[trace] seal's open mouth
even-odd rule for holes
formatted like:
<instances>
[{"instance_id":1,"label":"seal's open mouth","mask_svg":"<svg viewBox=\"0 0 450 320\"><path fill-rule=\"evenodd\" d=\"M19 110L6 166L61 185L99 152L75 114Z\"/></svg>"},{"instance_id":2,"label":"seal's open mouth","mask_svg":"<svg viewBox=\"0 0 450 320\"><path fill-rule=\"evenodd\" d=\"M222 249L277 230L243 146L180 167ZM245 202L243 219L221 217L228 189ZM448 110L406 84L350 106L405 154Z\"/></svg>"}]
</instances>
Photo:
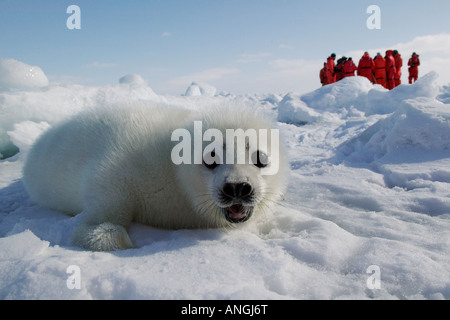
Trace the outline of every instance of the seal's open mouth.
<instances>
[{"instance_id":1,"label":"seal's open mouth","mask_svg":"<svg viewBox=\"0 0 450 320\"><path fill-rule=\"evenodd\" d=\"M253 207L246 207L241 204L234 204L230 206L223 209L226 220L232 223L241 223L247 221L251 216L253 212Z\"/></svg>"}]
</instances>

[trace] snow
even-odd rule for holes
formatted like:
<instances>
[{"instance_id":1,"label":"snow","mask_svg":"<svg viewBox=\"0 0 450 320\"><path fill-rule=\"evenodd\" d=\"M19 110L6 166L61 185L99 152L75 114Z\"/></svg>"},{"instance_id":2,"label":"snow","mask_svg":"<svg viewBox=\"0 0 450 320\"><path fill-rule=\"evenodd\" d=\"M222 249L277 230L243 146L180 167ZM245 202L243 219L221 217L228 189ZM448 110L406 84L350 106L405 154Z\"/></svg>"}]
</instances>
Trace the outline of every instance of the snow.
<instances>
[{"instance_id":1,"label":"snow","mask_svg":"<svg viewBox=\"0 0 450 320\"><path fill-rule=\"evenodd\" d=\"M147 85L146 81L140 75L136 74L127 74L119 79L119 83L124 85L128 85L136 87L142 87Z\"/></svg>"},{"instance_id":2,"label":"snow","mask_svg":"<svg viewBox=\"0 0 450 320\"><path fill-rule=\"evenodd\" d=\"M204 83L192 82L190 86L186 89L185 96L214 96L216 93L216 88L206 83Z\"/></svg>"},{"instance_id":3,"label":"snow","mask_svg":"<svg viewBox=\"0 0 450 320\"><path fill-rule=\"evenodd\" d=\"M188 87L194 94L176 97L157 95L138 74L125 76L115 85L97 87L51 84L40 90L0 91L0 153L6 154L0 164L0 299L450 299L450 121L449 86L438 87L435 82L438 74L430 72L413 85L403 85L390 92L357 76L303 95L293 92L283 97L276 94L252 95L215 94L216 90L201 90L198 85ZM72 217L40 207L30 201L21 182L23 164L29 147L40 134L56 123L86 108L141 100L162 101L190 108L231 101L242 103L276 121L289 156L291 171L286 199L264 216L249 222L242 229L220 230L160 230L137 224L131 226L130 235L137 248L118 252L87 252L70 244L71 233L81 216ZM80 289L69 289L67 282L73 276L71 266L79 267ZM380 288L369 285L376 273L379 267Z\"/></svg>"},{"instance_id":4,"label":"snow","mask_svg":"<svg viewBox=\"0 0 450 320\"><path fill-rule=\"evenodd\" d=\"M11 59L0 59L0 88L10 89L13 88L35 88L48 86L49 82L46 76L42 70L38 67L29 65L17 60Z\"/></svg>"}]
</instances>

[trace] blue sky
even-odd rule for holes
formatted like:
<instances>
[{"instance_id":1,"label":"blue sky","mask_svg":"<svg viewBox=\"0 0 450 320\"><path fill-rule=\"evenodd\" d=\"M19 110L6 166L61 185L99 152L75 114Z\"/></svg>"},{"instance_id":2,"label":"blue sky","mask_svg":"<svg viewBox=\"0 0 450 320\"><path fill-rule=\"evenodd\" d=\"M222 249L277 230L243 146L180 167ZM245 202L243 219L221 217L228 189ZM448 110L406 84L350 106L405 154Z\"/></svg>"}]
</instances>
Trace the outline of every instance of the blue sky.
<instances>
[{"instance_id":1,"label":"blue sky","mask_svg":"<svg viewBox=\"0 0 450 320\"><path fill-rule=\"evenodd\" d=\"M358 1L354 0L328 1L268 0L94 0L0 0L0 58L13 58L42 68L51 81L93 85L116 84L121 76L130 73L139 73L158 94L181 94L192 81L208 82L220 90L244 93L307 91L319 87L318 74L322 62L332 51L340 55L387 48L396 45L406 49L403 54L405 61L410 55L409 49L420 52L436 47L422 57L436 63L424 66L430 70L448 62L448 46L439 47L437 35L450 34L449 16L450 0L419 1L393 0ZM67 7L73 4L81 8L81 30L70 30L66 27ZM365 24L370 15L366 13L367 7L374 4L381 8L381 30L369 30ZM428 41L420 41L424 36L431 37Z\"/></svg>"}]
</instances>

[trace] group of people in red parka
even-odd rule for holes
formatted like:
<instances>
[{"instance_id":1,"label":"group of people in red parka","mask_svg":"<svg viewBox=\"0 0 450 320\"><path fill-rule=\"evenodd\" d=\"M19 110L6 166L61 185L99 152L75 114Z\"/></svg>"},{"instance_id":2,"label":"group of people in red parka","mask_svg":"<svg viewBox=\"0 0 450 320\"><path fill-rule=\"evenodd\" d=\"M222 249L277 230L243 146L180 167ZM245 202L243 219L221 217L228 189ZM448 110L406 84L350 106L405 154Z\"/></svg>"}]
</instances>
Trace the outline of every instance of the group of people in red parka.
<instances>
[{"instance_id":1,"label":"group of people in red parka","mask_svg":"<svg viewBox=\"0 0 450 320\"><path fill-rule=\"evenodd\" d=\"M366 51L359 62L357 67L351 58L343 57L335 62L336 54L331 54L328 58L320 72L320 80L323 86L334 83L346 77L355 76L355 70L358 76L364 76L370 81L375 84L379 84L390 90L401 84L401 80L403 60L400 54L397 50L387 50L384 59L379 52L376 57L372 59ZM408 62L409 69L409 85L418 80L418 68L420 65L419 55L414 52Z\"/></svg>"}]
</instances>

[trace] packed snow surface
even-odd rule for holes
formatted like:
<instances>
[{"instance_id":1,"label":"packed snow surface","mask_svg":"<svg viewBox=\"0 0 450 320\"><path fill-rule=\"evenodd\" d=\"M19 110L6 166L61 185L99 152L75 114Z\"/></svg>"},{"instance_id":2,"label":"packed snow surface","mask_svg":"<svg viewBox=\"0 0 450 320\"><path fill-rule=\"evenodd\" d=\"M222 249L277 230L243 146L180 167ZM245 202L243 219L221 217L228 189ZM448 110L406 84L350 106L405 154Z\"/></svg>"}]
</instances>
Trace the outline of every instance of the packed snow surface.
<instances>
[{"instance_id":1,"label":"packed snow surface","mask_svg":"<svg viewBox=\"0 0 450 320\"><path fill-rule=\"evenodd\" d=\"M49 82L46 76L40 67L34 66L29 65L17 60L11 59L0 59L0 89L3 88L7 89L16 88L30 88L43 87L47 86Z\"/></svg>"},{"instance_id":2,"label":"packed snow surface","mask_svg":"<svg viewBox=\"0 0 450 320\"><path fill-rule=\"evenodd\" d=\"M290 93L284 97L276 94L238 96L231 94L215 95L210 86L191 85L184 97L156 95L139 75L127 75L116 85L97 87L51 85L42 89L30 91L9 91L0 93L0 152L5 154L0 162L0 299L350 299L450 299L450 103L450 87L436 87L436 73L429 73L413 85L403 85L391 91L372 85L363 77L348 78L305 95ZM88 252L71 245L70 238L79 217L72 217L40 207L31 202L21 182L23 164L30 146L39 135L50 127L85 108L130 102L140 100L161 101L189 108L198 108L232 101L264 113L276 122L287 150L291 169L289 185L284 201L260 219L250 220L243 228L226 230L160 230L136 224L131 227L130 235L137 248L118 252Z\"/></svg>"}]
</instances>

